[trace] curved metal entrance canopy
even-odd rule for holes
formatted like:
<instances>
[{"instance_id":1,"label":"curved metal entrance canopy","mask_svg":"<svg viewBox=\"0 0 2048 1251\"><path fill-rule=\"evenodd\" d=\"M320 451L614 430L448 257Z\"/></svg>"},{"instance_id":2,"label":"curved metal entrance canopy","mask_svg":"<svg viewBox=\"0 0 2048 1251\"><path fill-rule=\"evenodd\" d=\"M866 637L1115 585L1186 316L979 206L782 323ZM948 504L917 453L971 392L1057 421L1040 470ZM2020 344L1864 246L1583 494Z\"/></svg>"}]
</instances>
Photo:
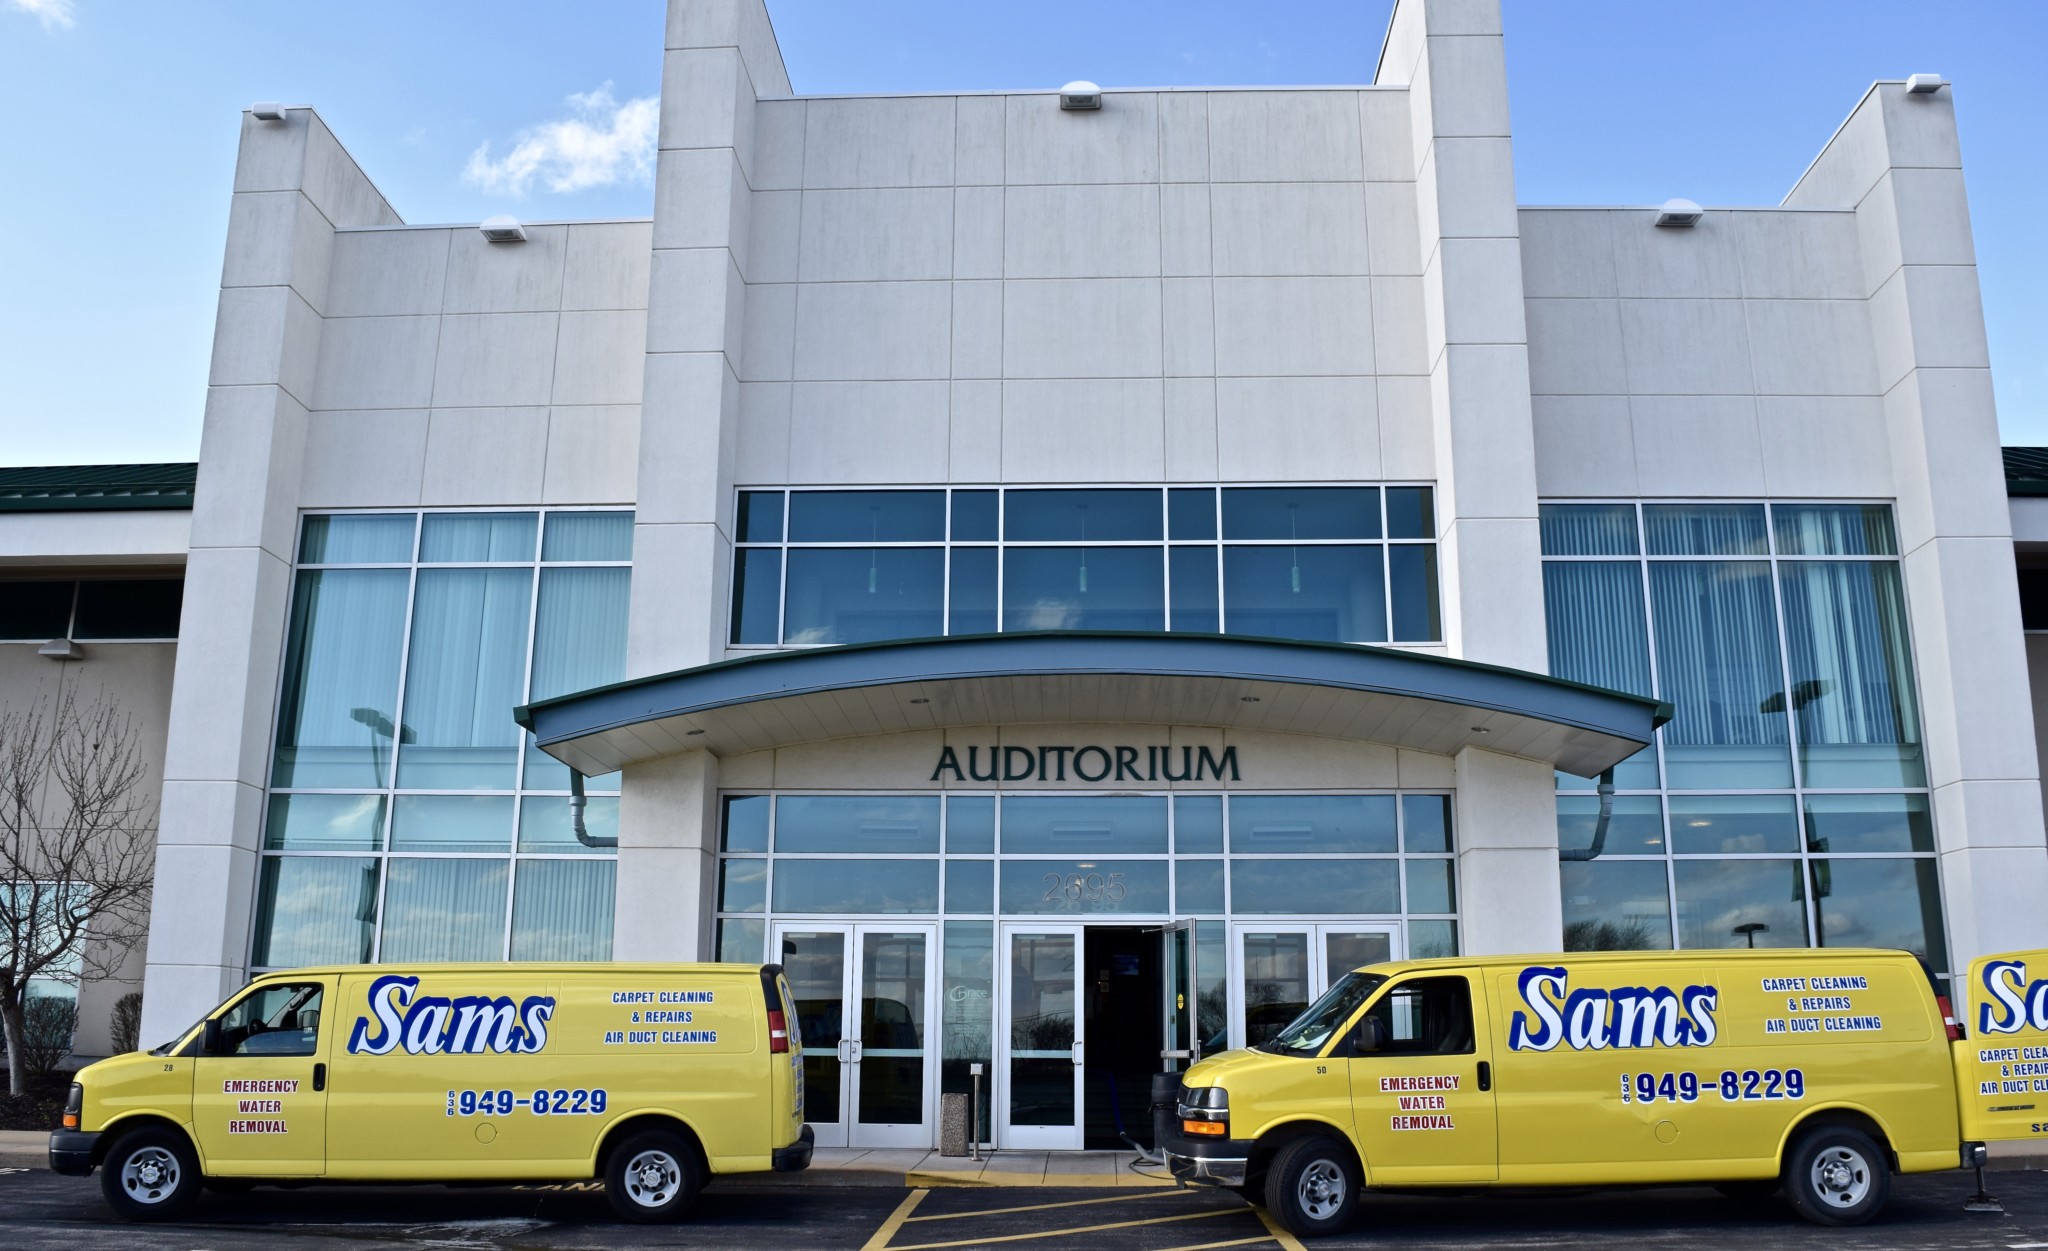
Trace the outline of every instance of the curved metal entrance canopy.
<instances>
[{"instance_id":1,"label":"curved metal entrance canopy","mask_svg":"<svg viewBox=\"0 0 2048 1251\"><path fill-rule=\"evenodd\" d=\"M1590 777L1641 750L1671 711L1655 700L1511 669L1394 649L1233 636L1086 632L1052 632L948 637L789 651L731 660L605 686L520 707L514 719L535 734L540 748L585 775L601 775L640 761L699 748L721 755L850 737L967 726L1067 723L1187 725L1317 735L1450 754L1473 744Z\"/></svg>"}]
</instances>

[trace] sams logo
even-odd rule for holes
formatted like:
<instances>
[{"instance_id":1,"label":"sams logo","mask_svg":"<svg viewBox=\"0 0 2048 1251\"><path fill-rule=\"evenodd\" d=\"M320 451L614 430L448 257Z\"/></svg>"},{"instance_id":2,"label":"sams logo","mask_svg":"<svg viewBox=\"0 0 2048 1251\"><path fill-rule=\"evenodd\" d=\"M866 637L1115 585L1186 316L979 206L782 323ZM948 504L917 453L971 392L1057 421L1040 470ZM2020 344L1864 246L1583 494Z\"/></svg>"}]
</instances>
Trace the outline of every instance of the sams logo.
<instances>
[{"instance_id":1,"label":"sams logo","mask_svg":"<svg viewBox=\"0 0 2048 1251\"><path fill-rule=\"evenodd\" d=\"M402 1047L407 1054L534 1054L546 1046L547 1026L556 1006L553 996L528 996L516 1006L510 997L466 996L453 998L418 995L419 977L392 974L378 977L367 992L371 1016L358 1016L346 1047L353 1054L384 1055Z\"/></svg>"},{"instance_id":2,"label":"sams logo","mask_svg":"<svg viewBox=\"0 0 2048 1251\"><path fill-rule=\"evenodd\" d=\"M1512 1015L1508 1044L1509 1050L1550 1051L1563 1042L1573 1050L1634 1049L1658 1047L1704 1047L1713 1043L1718 1033L1713 1014L1719 1006L1716 986L1687 986L1682 993L1668 988L1569 989L1567 969L1560 967L1530 966L1519 975L1517 989L1525 1007Z\"/></svg>"},{"instance_id":3,"label":"sams logo","mask_svg":"<svg viewBox=\"0 0 2048 1251\"><path fill-rule=\"evenodd\" d=\"M2048 980L2027 981L2027 968L2023 961L1997 960L1984 965L1982 980L1986 1000L1980 1007L1979 1032L1990 1034L2011 1034L2029 1028L2038 1031L2048 1030Z\"/></svg>"}]
</instances>

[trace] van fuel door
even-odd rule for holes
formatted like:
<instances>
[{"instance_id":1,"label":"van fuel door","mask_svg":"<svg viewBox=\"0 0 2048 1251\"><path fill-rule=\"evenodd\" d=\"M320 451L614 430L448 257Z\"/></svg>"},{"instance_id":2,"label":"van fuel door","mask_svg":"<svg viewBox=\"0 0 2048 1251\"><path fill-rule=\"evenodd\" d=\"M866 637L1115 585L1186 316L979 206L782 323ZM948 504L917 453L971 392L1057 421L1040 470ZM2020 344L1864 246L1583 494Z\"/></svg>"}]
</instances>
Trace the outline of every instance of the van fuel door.
<instances>
[{"instance_id":1,"label":"van fuel door","mask_svg":"<svg viewBox=\"0 0 2048 1251\"><path fill-rule=\"evenodd\" d=\"M1953 1044L1963 1141L2048 1139L2048 949L1986 955L1972 962L1963 988L1963 1038Z\"/></svg>"}]
</instances>

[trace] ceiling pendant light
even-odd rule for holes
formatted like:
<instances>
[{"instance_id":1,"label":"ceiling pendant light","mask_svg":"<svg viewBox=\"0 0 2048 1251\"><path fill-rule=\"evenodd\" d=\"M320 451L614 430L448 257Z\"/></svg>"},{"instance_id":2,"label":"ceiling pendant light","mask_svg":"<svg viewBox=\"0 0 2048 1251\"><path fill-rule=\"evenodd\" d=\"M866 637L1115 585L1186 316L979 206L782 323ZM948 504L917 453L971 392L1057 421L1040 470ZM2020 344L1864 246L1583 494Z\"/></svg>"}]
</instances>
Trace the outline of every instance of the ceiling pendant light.
<instances>
[{"instance_id":1,"label":"ceiling pendant light","mask_svg":"<svg viewBox=\"0 0 2048 1251\"><path fill-rule=\"evenodd\" d=\"M1296 509L1298 505L1289 503L1290 523L1290 541L1296 545L1291 546L1291 562L1290 575L1291 593L1298 594L1301 590L1301 574L1298 558L1298 533Z\"/></svg>"}]
</instances>

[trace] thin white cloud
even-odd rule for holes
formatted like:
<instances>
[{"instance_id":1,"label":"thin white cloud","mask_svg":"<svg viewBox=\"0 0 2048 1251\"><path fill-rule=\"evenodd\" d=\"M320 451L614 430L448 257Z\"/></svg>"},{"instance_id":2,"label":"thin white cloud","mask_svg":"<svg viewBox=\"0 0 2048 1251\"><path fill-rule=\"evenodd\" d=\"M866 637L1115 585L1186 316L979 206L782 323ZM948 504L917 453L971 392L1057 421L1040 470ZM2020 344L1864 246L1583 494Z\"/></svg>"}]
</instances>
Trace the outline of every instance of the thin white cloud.
<instances>
[{"instance_id":1,"label":"thin white cloud","mask_svg":"<svg viewBox=\"0 0 2048 1251\"><path fill-rule=\"evenodd\" d=\"M9 0L10 5L16 10L38 18L46 32L72 28L75 24L75 0Z\"/></svg>"},{"instance_id":2,"label":"thin white cloud","mask_svg":"<svg viewBox=\"0 0 2048 1251\"><path fill-rule=\"evenodd\" d=\"M523 196L537 181L553 193L567 193L625 181L649 183L654 168L659 114L658 98L650 96L618 103L609 81L594 91L567 96L572 115L521 132L503 156L494 157L488 141L473 152L463 172L465 181L493 193Z\"/></svg>"}]
</instances>

